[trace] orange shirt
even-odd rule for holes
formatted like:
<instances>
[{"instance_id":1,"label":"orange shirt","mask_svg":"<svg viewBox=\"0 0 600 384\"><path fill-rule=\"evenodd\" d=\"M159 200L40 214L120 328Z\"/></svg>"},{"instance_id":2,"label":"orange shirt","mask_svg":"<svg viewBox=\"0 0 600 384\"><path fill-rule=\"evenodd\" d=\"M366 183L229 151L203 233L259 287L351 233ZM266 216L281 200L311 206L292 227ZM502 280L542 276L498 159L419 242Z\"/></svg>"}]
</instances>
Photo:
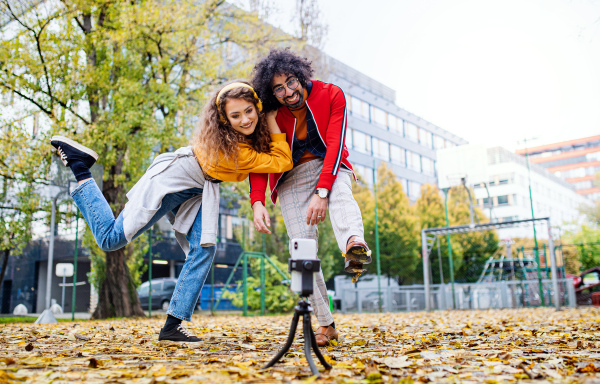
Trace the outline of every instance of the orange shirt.
<instances>
[{"instance_id":1,"label":"orange shirt","mask_svg":"<svg viewBox=\"0 0 600 384\"><path fill-rule=\"evenodd\" d=\"M306 140L307 136L307 124L306 119L307 111L307 107L304 101L302 105L299 109L289 109L296 119L295 135L297 139L302 141ZM307 150L303 154L296 165L302 164L312 160L318 159L321 157L314 154ZM303 100L306 100L308 96L306 89L304 89L303 94Z\"/></svg>"},{"instance_id":2,"label":"orange shirt","mask_svg":"<svg viewBox=\"0 0 600 384\"><path fill-rule=\"evenodd\" d=\"M240 143L237 164L233 161L227 160L221 155L217 164L207 164L204 160L202 153L194 149L195 154L204 172L213 178L224 181L240 182L246 179L249 173L280 173L291 170L293 165L290 147L287 142L285 133L271 134L270 152L262 153L256 152L248 143Z\"/></svg>"}]
</instances>

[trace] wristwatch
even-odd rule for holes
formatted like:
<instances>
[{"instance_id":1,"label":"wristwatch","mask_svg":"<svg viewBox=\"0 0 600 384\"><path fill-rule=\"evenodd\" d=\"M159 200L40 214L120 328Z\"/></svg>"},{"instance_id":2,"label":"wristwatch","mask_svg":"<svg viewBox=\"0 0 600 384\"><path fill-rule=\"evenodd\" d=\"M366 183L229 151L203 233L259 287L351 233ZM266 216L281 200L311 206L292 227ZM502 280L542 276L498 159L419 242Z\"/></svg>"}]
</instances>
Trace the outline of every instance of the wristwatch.
<instances>
[{"instance_id":1,"label":"wristwatch","mask_svg":"<svg viewBox=\"0 0 600 384\"><path fill-rule=\"evenodd\" d=\"M316 188L316 190L315 194L319 196L320 198L324 199L328 197L329 191L328 189L324 188Z\"/></svg>"}]
</instances>

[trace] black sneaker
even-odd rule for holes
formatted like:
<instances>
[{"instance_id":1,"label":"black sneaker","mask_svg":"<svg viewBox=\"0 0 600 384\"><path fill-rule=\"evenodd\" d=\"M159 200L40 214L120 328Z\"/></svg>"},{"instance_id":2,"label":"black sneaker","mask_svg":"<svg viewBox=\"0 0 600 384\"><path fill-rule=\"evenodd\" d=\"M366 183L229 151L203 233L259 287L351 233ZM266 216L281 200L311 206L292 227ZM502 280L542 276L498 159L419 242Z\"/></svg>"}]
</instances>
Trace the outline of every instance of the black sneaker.
<instances>
[{"instance_id":1,"label":"black sneaker","mask_svg":"<svg viewBox=\"0 0 600 384\"><path fill-rule=\"evenodd\" d=\"M70 163L81 161L87 168L91 168L98 158L98 154L94 151L72 140L62 136L53 136L51 139L51 144L56 148L59 155L65 166L69 166Z\"/></svg>"},{"instance_id":2,"label":"black sneaker","mask_svg":"<svg viewBox=\"0 0 600 384\"><path fill-rule=\"evenodd\" d=\"M169 341L178 342L199 342L202 340L197 337L190 334L188 330L181 325L178 326L166 332L162 328L159 335L159 341L165 340Z\"/></svg>"}]
</instances>

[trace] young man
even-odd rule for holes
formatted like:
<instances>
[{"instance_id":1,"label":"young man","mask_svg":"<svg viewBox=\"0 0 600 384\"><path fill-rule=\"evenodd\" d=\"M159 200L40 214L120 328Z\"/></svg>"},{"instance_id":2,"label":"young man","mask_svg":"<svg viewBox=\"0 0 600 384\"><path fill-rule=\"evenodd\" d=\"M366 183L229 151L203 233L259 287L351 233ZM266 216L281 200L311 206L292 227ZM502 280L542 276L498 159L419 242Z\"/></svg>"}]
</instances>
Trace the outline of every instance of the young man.
<instances>
[{"instance_id":1,"label":"young man","mask_svg":"<svg viewBox=\"0 0 600 384\"><path fill-rule=\"evenodd\" d=\"M272 51L256 65L252 82L266 110L278 110L276 120L281 130L286 133L288 143L291 147L294 167L284 174L250 174L250 194L255 226L259 232L269 233L270 219L264 204L268 178L271 190L271 199L274 204L280 196L282 214L290 238L301 238L318 239L317 224L324 221L329 207L331 222L338 245L345 258L345 272L359 274L364 271L363 265L371 262L371 253L364 239L364 230L360 210L352 194L351 179L353 175L352 165L347 160L348 152L345 147L346 119L346 101L342 90L334 85L310 79L313 73L310 61L297 55L286 49ZM316 331L317 345L322 346L328 345L331 339L339 339L330 309L323 274L320 270L316 277L317 286L310 300L320 326Z\"/></svg>"}]
</instances>

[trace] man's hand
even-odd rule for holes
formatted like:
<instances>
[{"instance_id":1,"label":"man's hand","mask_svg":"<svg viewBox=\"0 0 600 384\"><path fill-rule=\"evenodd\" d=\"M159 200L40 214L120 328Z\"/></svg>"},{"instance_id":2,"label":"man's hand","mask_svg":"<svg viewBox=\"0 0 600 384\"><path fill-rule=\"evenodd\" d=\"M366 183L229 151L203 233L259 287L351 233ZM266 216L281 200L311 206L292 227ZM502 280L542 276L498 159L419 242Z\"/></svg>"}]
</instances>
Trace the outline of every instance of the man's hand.
<instances>
[{"instance_id":1,"label":"man's hand","mask_svg":"<svg viewBox=\"0 0 600 384\"><path fill-rule=\"evenodd\" d=\"M270 227L270 219L268 211L264 205L260 201L256 201L252 206L253 212L253 220L255 227L255 229L259 232L267 234L271 234L271 231L266 227Z\"/></svg>"},{"instance_id":2,"label":"man's hand","mask_svg":"<svg viewBox=\"0 0 600 384\"><path fill-rule=\"evenodd\" d=\"M306 223L309 225L314 225L324 221L326 217L327 210L328 204L328 198L322 198L315 194L311 199L307 211L307 218Z\"/></svg>"}]
</instances>

